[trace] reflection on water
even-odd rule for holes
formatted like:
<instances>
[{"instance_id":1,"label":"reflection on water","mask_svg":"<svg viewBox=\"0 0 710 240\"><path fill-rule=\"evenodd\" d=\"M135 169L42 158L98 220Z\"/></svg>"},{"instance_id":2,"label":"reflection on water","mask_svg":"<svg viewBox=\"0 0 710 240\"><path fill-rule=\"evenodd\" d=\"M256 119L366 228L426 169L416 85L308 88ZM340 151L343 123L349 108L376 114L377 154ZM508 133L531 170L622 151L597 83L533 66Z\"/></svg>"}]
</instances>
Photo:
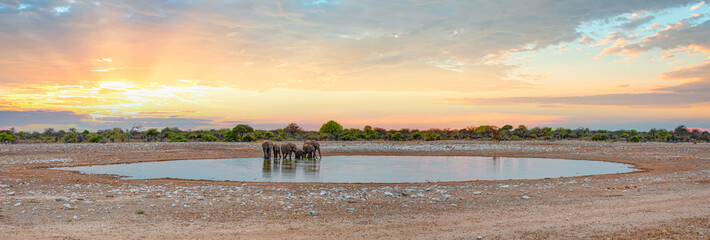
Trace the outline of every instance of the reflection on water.
<instances>
[{"instance_id":1,"label":"reflection on water","mask_svg":"<svg viewBox=\"0 0 710 240\"><path fill-rule=\"evenodd\" d=\"M72 170L95 174L113 174L135 179L169 178L215 180L273 182L382 182L387 183L402 182L449 181L484 180L531 179L619 173L635 171L631 165L607 162L576 160L528 158L452 156L331 156L321 159L281 159L273 160L258 158L187 160L92 166L55 169Z\"/></svg>"},{"instance_id":2,"label":"reflection on water","mask_svg":"<svg viewBox=\"0 0 710 240\"><path fill-rule=\"evenodd\" d=\"M265 179L271 179L275 178L286 179L295 179L297 175L296 172L299 171L305 176L309 178L316 178L320 169L320 159L304 159L273 159L275 160L267 159L263 159L262 176Z\"/></svg>"}]
</instances>

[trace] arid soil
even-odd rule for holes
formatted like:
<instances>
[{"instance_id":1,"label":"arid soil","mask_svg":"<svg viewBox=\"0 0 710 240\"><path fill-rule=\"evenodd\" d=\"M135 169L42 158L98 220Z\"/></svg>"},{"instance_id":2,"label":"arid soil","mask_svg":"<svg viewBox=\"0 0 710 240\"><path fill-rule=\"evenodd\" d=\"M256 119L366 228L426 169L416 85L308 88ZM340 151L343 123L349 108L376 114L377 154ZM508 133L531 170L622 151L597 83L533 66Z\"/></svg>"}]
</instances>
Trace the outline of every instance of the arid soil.
<instances>
[{"instance_id":1,"label":"arid soil","mask_svg":"<svg viewBox=\"0 0 710 240\"><path fill-rule=\"evenodd\" d=\"M258 157L262 155L258 143L167 143L0 145L0 234L2 239L101 239L105 238L140 239L375 239L504 239L707 239L710 234L710 144L674 143L605 143L574 141L487 142L483 141L442 141L438 142L321 142L325 161L331 155L460 155L581 159L629 163L645 171L623 174L528 180L382 184L265 183L195 181L171 179L143 180L123 180L115 177L46 169L50 167L187 159Z\"/></svg>"}]
</instances>

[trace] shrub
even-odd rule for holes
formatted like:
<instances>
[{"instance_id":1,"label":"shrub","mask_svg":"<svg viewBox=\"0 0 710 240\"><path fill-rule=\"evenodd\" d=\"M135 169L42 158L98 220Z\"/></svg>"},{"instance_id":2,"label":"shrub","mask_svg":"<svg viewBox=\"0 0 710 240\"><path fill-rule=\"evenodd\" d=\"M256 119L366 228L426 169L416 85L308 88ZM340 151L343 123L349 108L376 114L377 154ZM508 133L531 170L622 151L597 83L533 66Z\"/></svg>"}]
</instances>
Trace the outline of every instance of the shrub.
<instances>
[{"instance_id":1,"label":"shrub","mask_svg":"<svg viewBox=\"0 0 710 240\"><path fill-rule=\"evenodd\" d=\"M402 141L403 139L404 138L402 133L401 132L397 132L393 134L392 138L393 140Z\"/></svg>"},{"instance_id":2,"label":"shrub","mask_svg":"<svg viewBox=\"0 0 710 240\"><path fill-rule=\"evenodd\" d=\"M536 139L539 137L535 134L532 134L528 137L532 139Z\"/></svg>"},{"instance_id":3,"label":"shrub","mask_svg":"<svg viewBox=\"0 0 710 240\"><path fill-rule=\"evenodd\" d=\"M146 212L144 210L139 208L140 209L135 210L135 214L143 214Z\"/></svg>"},{"instance_id":4,"label":"shrub","mask_svg":"<svg viewBox=\"0 0 710 240\"><path fill-rule=\"evenodd\" d=\"M285 139L283 137L279 136L276 137L271 140L278 141L282 141Z\"/></svg>"},{"instance_id":5,"label":"shrub","mask_svg":"<svg viewBox=\"0 0 710 240\"><path fill-rule=\"evenodd\" d=\"M607 134L601 133L594 133L596 134L592 135L592 140L595 141L604 141L610 138L609 137Z\"/></svg>"},{"instance_id":6,"label":"shrub","mask_svg":"<svg viewBox=\"0 0 710 240\"><path fill-rule=\"evenodd\" d=\"M172 138L168 141L171 142L188 142L188 140L181 136L177 136Z\"/></svg>"},{"instance_id":7,"label":"shrub","mask_svg":"<svg viewBox=\"0 0 710 240\"><path fill-rule=\"evenodd\" d=\"M269 139L270 139L274 137L274 133L270 131L268 131L264 133L263 136L264 138Z\"/></svg>"},{"instance_id":8,"label":"shrub","mask_svg":"<svg viewBox=\"0 0 710 240\"><path fill-rule=\"evenodd\" d=\"M340 136L340 140L345 141L351 141L355 140L355 139L352 134L348 133L346 134L342 134L344 135Z\"/></svg>"},{"instance_id":9,"label":"shrub","mask_svg":"<svg viewBox=\"0 0 710 240\"><path fill-rule=\"evenodd\" d=\"M425 138L425 141L429 141L440 140L441 138L441 136L439 134L435 133L429 133L431 134L427 134Z\"/></svg>"},{"instance_id":10,"label":"shrub","mask_svg":"<svg viewBox=\"0 0 710 240\"><path fill-rule=\"evenodd\" d=\"M637 135L635 135L628 139L629 142L640 142L640 137Z\"/></svg>"},{"instance_id":11,"label":"shrub","mask_svg":"<svg viewBox=\"0 0 710 240\"><path fill-rule=\"evenodd\" d=\"M359 139L367 139L367 134L365 133L358 133L356 137Z\"/></svg>"},{"instance_id":12,"label":"shrub","mask_svg":"<svg viewBox=\"0 0 710 240\"><path fill-rule=\"evenodd\" d=\"M250 134L247 134L243 136L241 140L243 142L252 142L257 140L254 136Z\"/></svg>"},{"instance_id":13,"label":"shrub","mask_svg":"<svg viewBox=\"0 0 710 240\"><path fill-rule=\"evenodd\" d=\"M320 134L318 136L319 141L320 140L325 140L330 138L330 134L324 133Z\"/></svg>"},{"instance_id":14,"label":"shrub","mask_svg":"<svg viewBox=\"0 0 710 240\"><path fill-rule=\"evenodd\" d=\"M2 133L0 133L0 142L10 141L13 142L16 140L14 136L4 132Z\"/></svg>"},{"instance_id":15,"label":"shrub","mask_svg":"<svg viewBox=\"0 0 710 240\"><path fill-rule=\"evenodd\" d=\"M512 137L511 135L511 140L517 140L515 141L520 140L521 140L521 138L515 135L513 135Z\"/></svg>"},{"instance_id":16,"label":"shrub","mask_svg":"<svg viewBox=\"0 0 710 240\"><path fill-rule=\"evenodd\" d=\"M418 140L422 139L422 133L420 132L414 132L412 133L411 134L412 138Z\"/></svg>"},{"instance_id":17,"label":"shrub","mask_svg":"<svg viewBox=\"0 0 710 240\"><path fill-rule=\"evenodd\" d=\"M89 140L89 142L93 143L97 143L103 141L104 141L104 137L101 135L96 135L92 137Z\"/></svg>"},{"instance_id":18,"label":"shrub","mask_svg":"<svg viewBox=\"0 0 710 240\"><path fill-rule=\"evenodd\" d=\"M69 133L64 136L64 142L67 143L77 143L78 141L77 134L75 133Z\"/></svg>"},{"instance_id":19,"label":"shrub","mask_svg":"<svg viewBox=\"0 0 710 240\"><path fill-rule=\"evenodd\" d=\"M215 142L219 140L218 138L210 134L204 134L202 137L203 140L207 142Z\"/></svg>"}]
</instances>

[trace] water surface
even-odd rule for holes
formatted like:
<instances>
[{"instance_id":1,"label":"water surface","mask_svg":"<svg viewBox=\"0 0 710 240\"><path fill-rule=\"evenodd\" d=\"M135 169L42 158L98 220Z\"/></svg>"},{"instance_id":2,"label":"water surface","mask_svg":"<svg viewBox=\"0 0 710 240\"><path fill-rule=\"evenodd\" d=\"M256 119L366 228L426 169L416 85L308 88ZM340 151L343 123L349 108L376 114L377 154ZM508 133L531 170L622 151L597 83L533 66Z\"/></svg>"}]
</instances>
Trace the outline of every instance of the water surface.
<instances>
[{"instance_id":1,"label":"water surface","mask_svg":"<svg viewBox=\"0 0 710 240\"><path fill-rule=\"evenodd\" d=\"M597 161L554 159L462 156L329 156L319 160L308 159L298 160L267 160L260 158L211 159L197 160L184 160L122 164L56 168L62 170L72 170L90 174L110 174L123 176L127 179L145 179L168 178L204 180L216 180L270 182L299 182L380 183L442 181L495 180L520 179L534 179L621 173L636 171L632 165Z\"/></svg>"}]
</instances>

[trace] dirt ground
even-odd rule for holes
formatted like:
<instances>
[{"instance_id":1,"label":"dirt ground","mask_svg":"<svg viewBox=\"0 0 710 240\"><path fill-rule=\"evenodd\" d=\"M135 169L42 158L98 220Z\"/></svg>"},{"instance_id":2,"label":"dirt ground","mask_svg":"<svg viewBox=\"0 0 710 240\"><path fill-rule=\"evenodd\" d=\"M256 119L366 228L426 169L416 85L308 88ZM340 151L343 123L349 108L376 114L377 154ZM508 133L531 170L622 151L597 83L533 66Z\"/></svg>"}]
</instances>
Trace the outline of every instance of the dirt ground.
<instances>
[{"instance_id":1,"label":"dirt ground","mask_svg":"<svg viewBox=\"0 0 710 240\"><path fill-rule=\"evenodd\" d=\"M430 155L530 157L609 161L632 164L645 171L622 174L524 180L379 184L269 183L196 181L171 179L141 180L123 180L115 177L46 169L52 167L189 159L260 157L259 143L167 143L0 145L0 232L3 239L98 239L109 238L134 239L471 239L707 239L710 234L710 144L676 143L605 143L574 141L526 141L520 142L440 141L436 142L321 142L325 161L331 155Z\"/></svg>"}]
</instances>

